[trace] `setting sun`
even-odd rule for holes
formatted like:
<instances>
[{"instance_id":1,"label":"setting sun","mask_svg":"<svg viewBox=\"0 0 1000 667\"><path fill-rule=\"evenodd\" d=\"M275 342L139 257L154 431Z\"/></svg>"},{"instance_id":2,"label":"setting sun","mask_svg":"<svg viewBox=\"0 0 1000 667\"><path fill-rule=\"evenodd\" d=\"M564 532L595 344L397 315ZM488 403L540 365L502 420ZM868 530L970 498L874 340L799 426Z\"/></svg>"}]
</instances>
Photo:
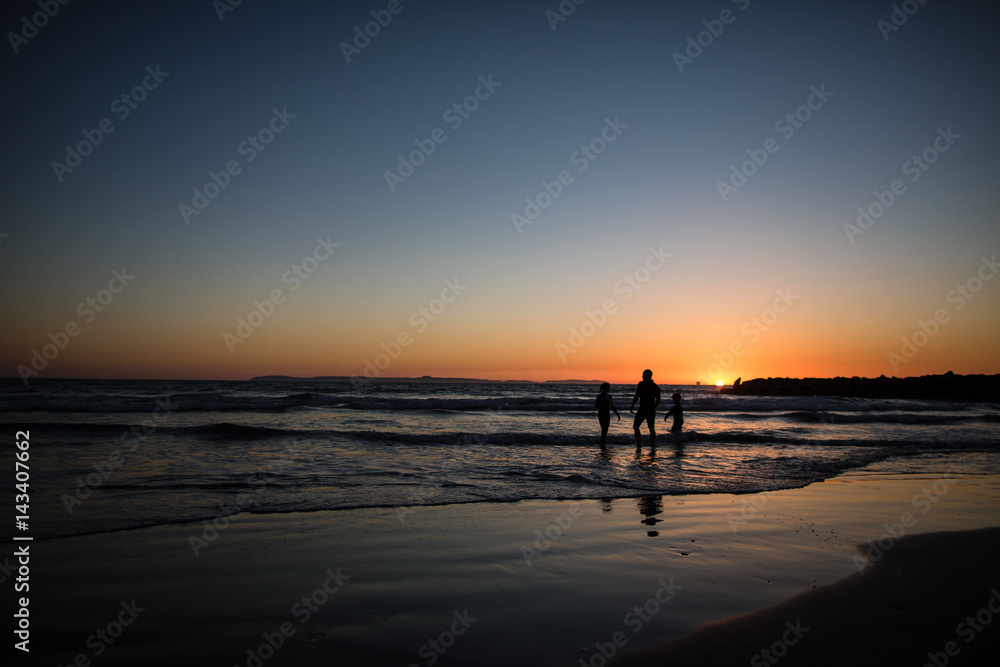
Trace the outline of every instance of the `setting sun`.
<instances>
[{"instance_id":1,"label":"setting sun","mask_svg":"<svg viewBox=\"0 0 1000 667\"><path fill-rule=\"evenodd\" d=\"M720 387L725 386L725 384L723 380L718 380L717 379L716 386Z\"/></svg>"}]
</instances>

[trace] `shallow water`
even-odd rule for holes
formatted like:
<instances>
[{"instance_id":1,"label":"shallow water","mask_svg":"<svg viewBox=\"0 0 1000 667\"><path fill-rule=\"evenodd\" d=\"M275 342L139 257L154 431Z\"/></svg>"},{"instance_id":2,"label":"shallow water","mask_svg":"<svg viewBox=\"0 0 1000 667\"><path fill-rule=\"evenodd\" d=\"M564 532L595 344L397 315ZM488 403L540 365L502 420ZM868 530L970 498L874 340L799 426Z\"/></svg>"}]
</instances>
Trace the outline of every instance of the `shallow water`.
<instances>
[{"instance_id":1,"label":"shallow water","mask_svg":"<svg viewBox=\"0 0 1000 667\"><path fill-rule=\"evenodd\" d=\"M718 394L714 387L660 386L665 397L678 390L685 402L685 438L672 437L660 416L657 448L636 450L628 409L634 386L615 386L612 390L622 421L613 418L606 451L597 446L599 430L593 409L597 386L499 383L343 383L312 381L186 382L180 381L61 381L5 384L0 392L8 431L28 429L31 435L32 533L36 538L102 532L149 525L216 518L243 512L268 513L362 507L414 508L421 505L542 498L604 498L683 493L749 493L801 486L875 463L885 472L943 472L959 464L963 473L1000 473L1000 406L905 400L822 397L742 397Z\"/></svg>"}]
</instances>

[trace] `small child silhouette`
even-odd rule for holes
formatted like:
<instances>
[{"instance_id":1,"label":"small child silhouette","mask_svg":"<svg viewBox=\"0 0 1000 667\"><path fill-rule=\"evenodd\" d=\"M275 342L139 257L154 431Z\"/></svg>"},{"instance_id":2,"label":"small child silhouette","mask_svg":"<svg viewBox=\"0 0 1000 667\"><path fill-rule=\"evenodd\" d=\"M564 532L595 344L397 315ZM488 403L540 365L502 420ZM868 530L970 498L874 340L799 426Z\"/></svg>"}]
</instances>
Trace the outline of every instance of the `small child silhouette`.
<instances>
[{"instance_id":1,"label":"small child silhouette","mask_svg":"<svg viewBox=\"0 0 1000 667\"><path fill-rule=\"evenodd\" d=\"M610 423L610 412L614 411L620 422L620 417L614 405L612 397L610 393L610 384L605 382L600 385L600 392L597 397L595 403L595 407L598 412L598 418L601 429L601 435L600 444L603 448L606 444L606 438Z\"/></svg>"},{"instance_id":2,"label":"small child silhouette","mask_svg":"<svg viewBox=\"0 0 1000 667\"><path fill-rule=\"evenodd\" d=\"M683 426L683 409L681 395L676 392L672 394L672 399L674 403L673 407L664 414L664 421L666 421L668 417L672 415L674 418L673 424L671 429L671 433L680 433Z\"/></svg>"}]
</instances>

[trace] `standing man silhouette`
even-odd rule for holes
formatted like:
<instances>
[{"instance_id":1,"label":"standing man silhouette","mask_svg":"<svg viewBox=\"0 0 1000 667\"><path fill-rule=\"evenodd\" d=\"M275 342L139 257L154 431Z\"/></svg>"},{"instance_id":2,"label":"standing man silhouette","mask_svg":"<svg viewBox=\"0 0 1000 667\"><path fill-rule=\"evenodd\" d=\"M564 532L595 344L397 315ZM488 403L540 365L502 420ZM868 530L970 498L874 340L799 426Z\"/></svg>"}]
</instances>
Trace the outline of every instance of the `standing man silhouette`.
<instances>
[{"instance_id":1,"label":"standing man silhouette","mask_svg":"<svg viewBox=\"0 0 1000 667\"><path fill-rule=\"evenodd\" d=\"M642 372L643 380L638 383L636 392L632 400L631 409L634 413L636 401L639 403L639 410L635 414L633 426L637 444L637 448L641 448L641 438L640 427L643 421L646 421L649 430L651 447L655 447L655 411L660 402L660 389L652 380L652 371L648 369Z\"/></svg>"}]
</instances>

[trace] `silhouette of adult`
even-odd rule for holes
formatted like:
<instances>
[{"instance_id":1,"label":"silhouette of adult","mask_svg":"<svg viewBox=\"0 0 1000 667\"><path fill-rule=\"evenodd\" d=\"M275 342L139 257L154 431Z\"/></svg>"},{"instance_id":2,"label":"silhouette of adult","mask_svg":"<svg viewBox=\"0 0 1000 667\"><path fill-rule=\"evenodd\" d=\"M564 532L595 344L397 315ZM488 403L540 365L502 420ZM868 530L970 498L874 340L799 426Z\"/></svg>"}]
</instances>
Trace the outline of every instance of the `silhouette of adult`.
<instances>
[{"instance_id":1,"label":"silhouette of adult","mask_svg":"<svg viewBox=\"0 0 1000 667\"><path fill-rule=\"evenodd\" d=\"M633 426L637 444L637 448L641 448L642 442L640 428L642 422L646 421L649 430L651 447L655 446L655 411L660 402L660 389L652 380L652 371L647 369L642 372L642 380L637 385L637 389L632 401L631 410L635 412L635 403L639 402L639 408L635 415Z\"/></svg>"}]
</instances>

